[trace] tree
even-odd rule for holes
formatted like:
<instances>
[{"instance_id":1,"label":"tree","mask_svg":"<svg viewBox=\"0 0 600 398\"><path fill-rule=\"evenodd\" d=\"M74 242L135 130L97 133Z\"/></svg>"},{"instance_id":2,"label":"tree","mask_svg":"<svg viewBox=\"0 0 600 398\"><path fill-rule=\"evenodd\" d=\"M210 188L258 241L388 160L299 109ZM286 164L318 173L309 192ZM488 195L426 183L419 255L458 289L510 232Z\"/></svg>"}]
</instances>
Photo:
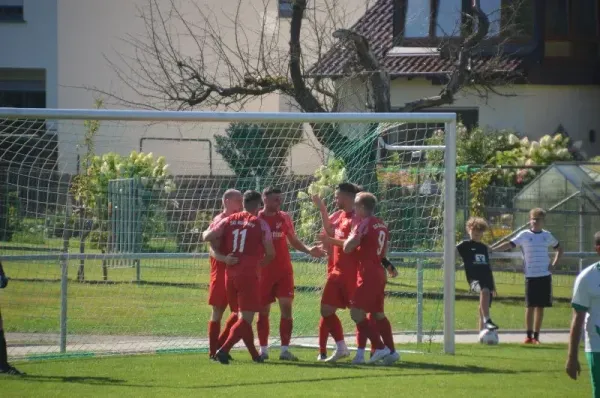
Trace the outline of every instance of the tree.
<instances>
[{"instance_id":1,"label":"tree","mask_svg":"<svg viewBox=\"0 0 600 398\"><path fill-rule=\"evenodd\" d=\"M302 126L281 126L274 124L265 124L233 123L226 129L225 135L215 135L216 150L226 161L237 176L244 182L240 189L255 189L255 179L263 180L271 176L278 176L287 174L287 166L288 156L292 146L300 141L303 133Z\"/></svg>"},{"instance_id":2,"label":"tree","mask_svg":"<svg viewBox=\"0 0 600 398\"><path fill-rule=\"evenodd\" d=\"M264 0L264 8L257 13L259 28L243 26L242 18L255 2L238 0L236 12L227 21L192 0L193 13L174 0L165 8L156 0L148 0L147 6L141 11L147 34L140 38L131 37L129 41L135 50L135 57L120 56L119 62L109 60L125 85L145 101L141 103L103 92L128 105L157 109L228 108L240 109L250 101L275 93L289 97L297 108L304 112L337 112L340 108L340 92L333 79L314 76L309 73L311 66L321 61L326 51L334 45L353 51L355 65L343 78L360 78L366 83L368 109L373 112L391 112L390 76L382 66L367 38L358 32L349 29L343 17L343 0L310 0L310 10L306 0L294 0L287 38L289 45L284 50L281 46L283 27L278 20L271 20L267 11L268 0ZM485 39L490 29L490 18L480 9L478 0L473 0L471 12L464 16L464 24L458 27L460 39L444 40L440 47L443 53L452 60L454 65L437 95L405 103L400 111L413 112L426 108L452 104L460 90L473 89L484 98L490 93L501 94L494 87L508 82L496 73L498 63L503 58L502 43L488 46ZM310 123L312 132L320 144L332 151L344 161L350 179L370 189L375 189L376 134L372 134L370 141L359 145L343 133L340 125L328 123ZM195 54L185 54L179 45L183 39L195 43ZM483 67L473 68L473 60L481 55L483 49L489 53ZM403 42L401 34L393 38L395 43ZM507 27L504 37L510 36L512 29ZM223 25L232 24L226 35ZM379 0L396 2L402 9L400 0Z\"/></svg>"}]
</instances>

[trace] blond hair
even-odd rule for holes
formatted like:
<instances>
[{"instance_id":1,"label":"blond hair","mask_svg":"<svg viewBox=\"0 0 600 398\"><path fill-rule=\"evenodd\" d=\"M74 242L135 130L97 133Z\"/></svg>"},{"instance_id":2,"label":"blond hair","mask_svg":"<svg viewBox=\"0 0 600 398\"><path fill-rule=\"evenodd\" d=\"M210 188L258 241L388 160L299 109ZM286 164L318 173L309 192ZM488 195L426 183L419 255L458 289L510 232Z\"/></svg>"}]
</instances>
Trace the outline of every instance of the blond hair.
<instances>
[{"instance_id":1,"label":"blond hair","mask_svg":"<svg viewBox=\"0 0 600 398\"><path fill-rule=\"evenodd\" d=\"M369 192L366 192L362 191L364 192L359 192L356 197L356 204L362 205L367 211L373 212L375 208L377 203L377 199L375 195Z\"/></svg>"},{"instance_id":2,"label":"blond hair","mask_svg":"<svg viewBox=\"0 0 600 398\"><path fill-rule=\"evenodd\" d=\"M465 227L469 230L475 230L479 231L484 232L489 228L487 221L485 219L478 217L470 217L467 222Z\"/></svg>"},{"instance_id":3,"label":"blond hair","mask_svg":"<svg viewBox=\"0 0 600 398\"><path fill-rule=\"evenodd\" d=\"M529 215L530 218L533 219L541 218L545 218L546 214L546 212L544 209L540 208L534 208L530 210Z\"/></svg>"}]
</instances>

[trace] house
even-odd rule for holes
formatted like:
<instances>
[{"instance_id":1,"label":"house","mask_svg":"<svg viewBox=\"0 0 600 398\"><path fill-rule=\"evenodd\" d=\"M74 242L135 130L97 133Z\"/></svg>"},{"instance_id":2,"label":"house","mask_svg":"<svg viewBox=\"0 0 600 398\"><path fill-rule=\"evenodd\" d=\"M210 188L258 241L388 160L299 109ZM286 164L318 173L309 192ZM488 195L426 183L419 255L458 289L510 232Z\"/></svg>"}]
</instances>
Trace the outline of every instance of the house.
<instances>
[{"instance_id":1,"label":"house","mask_svg":"<svg viewBox=\"0 0 600 398\"><path fill-rule=\"evenodd\" d=\"M137 56L131 40L147 34L143 21L139 16L140 8L152 3L146 0L0 0L0 107L93 108L95 94L83 87L91 87L118 95L133 103L144 103L145 99L138 93L126 87L110 62L122 66L121 60ZM182 137L203 140L196 143L187 142L183 144L153 140L143 141L143 151L165 154L174 174L232 174L227 165L214 149L213 135L226 125L196 126L187 125L185 129L129 124L103 123L96 147L97 152L115 151L125 153L139 148L141 137L177 138ZM247 32L260 30L262 20L265 24L266 35L280 35L279 46L287 46L291 0L227 0L195 0L178 3L182 14L192 16L204 12L216 21L225 41L234 47L233 21L236 14L248 28ZM0 138L0 161L14 165L30 164L53 154L57 168L62 172L73 173L77 171L77 156L82 154L83 129L81 123L65 122L44 131L44 139L34 142L30 135ZM295 174L312 174L319 162L312 141L294 146L290 159L291 168ZM344 15L336 15L336 24L346 19L351 23L364 13L369 2L364 0L350 0L342 2L329 0L315 0L315 4L335 3L344 9ZM244 105L246 111L287 111L291 109L288 100L278 95L268 95ZM192 57L198 56L197 44L183 35L177 35L181 52ZM40 126L22 128L20 133L40 132ZM169 7L172 0L155 0L160 7ZM169 29L180 29L175 18L169 21ZM39 148L31 151L27 145ZM224 66L215 65L216 70Z\"/></svg>"},{"instance_id":2,"label":"house","mask_svg":"<svg viewBox=\"0 0 600 398\"><path fill-rule=\"evenodd\" d=\"M492 49L499 44L504 56L495 67L497 73L512 77L519 76L511 87L497 88L501 93L514 95L509 97L492 93L486 101L471 93L460 93L453 104L429 111L455 111L467 126L479 125L500 129L511 129L534 138L553 133L561 126L576 141L581 141L582 147L589 157L600 153L600 0L480 0L480 7L491 19L490 31L483 47ZM421 98L437 95L453 67L453 59L437 49L447 43L460 38L460 22L471 9L471 0L378 0L356 23L352 29L368 38L375 55L391 76L391 100L393 108L400 109L405 103ZM337 79L341 88L365 99L365 85L362 79L355 77L348 78L353 53L337 45L312 70L312 75ZM519 34L506 37L504 28L507 20L519 22ZM346 103L344 110L360 111L364 109L365 100ZM510 18L498 10L514 6L518 1L520 6L518 12ZM475 70L485 66L486 58L484 53L472 59Z\"/></svg>"}]
</instances>

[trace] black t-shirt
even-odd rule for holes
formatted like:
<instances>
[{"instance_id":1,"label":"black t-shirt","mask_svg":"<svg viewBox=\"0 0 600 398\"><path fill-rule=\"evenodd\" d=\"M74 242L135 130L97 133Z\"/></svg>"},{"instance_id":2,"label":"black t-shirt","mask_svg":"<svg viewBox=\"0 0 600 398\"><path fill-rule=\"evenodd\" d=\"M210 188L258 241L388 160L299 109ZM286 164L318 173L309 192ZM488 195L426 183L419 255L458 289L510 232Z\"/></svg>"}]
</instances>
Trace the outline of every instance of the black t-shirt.
<instances>
[{"instance_id":1,"label":"black t-shirt","mask_svg":"<svg viewBox=\"0 0 600 398\"><path fill-rule=\"evenodd\" d=\"M483 243L470 240L466 240L457 245L457 249L463 261L464 266L467 279L469 283L475 280L481 281L484 280L493 283L493 279L492 274L489 257L488 247Z\"/></svg>"}]
</instances>

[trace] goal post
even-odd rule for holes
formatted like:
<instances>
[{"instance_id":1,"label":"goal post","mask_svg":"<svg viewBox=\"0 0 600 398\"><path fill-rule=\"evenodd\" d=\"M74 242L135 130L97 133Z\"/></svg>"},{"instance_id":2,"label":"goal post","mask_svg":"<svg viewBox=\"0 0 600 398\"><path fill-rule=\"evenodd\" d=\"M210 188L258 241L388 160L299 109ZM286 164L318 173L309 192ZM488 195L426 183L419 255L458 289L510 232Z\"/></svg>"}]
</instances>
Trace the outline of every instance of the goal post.
<instances>
[{"instance_id":1,"label":"goal post","mask_svg":"<svg viewBox=\"0 0 600 398\"><path fill-rule=\"evenodd\" d=\"M192 349L206 350L207 288L209 273L207 247L200 240L201 232L221 210L221 196L228 187L243 190L275 186L283 190L282 210L291 214L298 236L308 245L316 241L321 225L309 196L315 194L325 196L330 211L334 211L333 189L345 180L374 189L379 199L378 214L391 227L390 258L399 267L401 283L388 282L388 313L400 342L442 341L444 353L455 353L456 114L452 113L286 113L0 108L0 203L5 203L0 226L0 257L12 281L1 306L10 332L18 333L22 344L9 350L11 356L73 352L118 353ZM292 252L296 289L293 345L312 346L316 343L320 293L326 278L325 262ZM278 309L272 306L270 343L278 343ZM140 142L152 140L154 153L140 152ZM340 315L346 332L355 331L347 315Z\"/></svg>"}]
</instances>

